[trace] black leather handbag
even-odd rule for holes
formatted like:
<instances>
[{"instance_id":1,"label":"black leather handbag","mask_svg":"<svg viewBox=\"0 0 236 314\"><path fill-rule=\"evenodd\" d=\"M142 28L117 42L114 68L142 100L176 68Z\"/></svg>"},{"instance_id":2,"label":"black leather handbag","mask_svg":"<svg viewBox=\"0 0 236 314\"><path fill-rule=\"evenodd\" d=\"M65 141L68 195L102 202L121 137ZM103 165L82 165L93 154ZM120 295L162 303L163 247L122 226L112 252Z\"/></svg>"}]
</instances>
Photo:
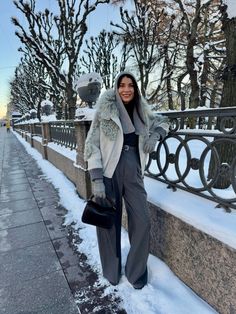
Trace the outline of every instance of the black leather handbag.
<instances>
[{"instance_id":1,"label":"black leather handbag","mask_svg":"<svg viewBox=\"0 0 236 314\"><path fill-rule=\"evenodd\" d=\"M84 211L82 215L82 222L99 227L109 229L111 228L115 221L116 213L116 209L112 201L108 198L107 199L109 202L109 206L103 206L99 204L92 200L93 196L87 201L86 207L85 205Z\"/></svg>"}]
</instances>

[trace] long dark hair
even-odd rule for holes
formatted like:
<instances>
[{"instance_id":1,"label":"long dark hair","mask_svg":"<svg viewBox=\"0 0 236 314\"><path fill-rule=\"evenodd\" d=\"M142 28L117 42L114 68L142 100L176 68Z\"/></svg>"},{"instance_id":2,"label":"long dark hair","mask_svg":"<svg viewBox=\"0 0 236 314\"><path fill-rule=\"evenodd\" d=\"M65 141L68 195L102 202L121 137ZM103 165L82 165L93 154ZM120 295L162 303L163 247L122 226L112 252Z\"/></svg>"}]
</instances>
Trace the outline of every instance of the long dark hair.
<instances>
[{"instance_id":1,"label":"long dark hair","mask_svg":"<svg viewBox=\"0 0 236 314\"><path fill-rule=\"evenodd\" d=\"M128 73L124 73L118 78L117 85L117 89L118 89L121 83L121 80L125 77L131 79L134 86L134 97L131 102L131 106L132 104L134 108L135 106L139 117L143 124L144 122L140 112L141 108L141 98L138 86L136 81L133 76Z\"/></svg>"}]
</instances>

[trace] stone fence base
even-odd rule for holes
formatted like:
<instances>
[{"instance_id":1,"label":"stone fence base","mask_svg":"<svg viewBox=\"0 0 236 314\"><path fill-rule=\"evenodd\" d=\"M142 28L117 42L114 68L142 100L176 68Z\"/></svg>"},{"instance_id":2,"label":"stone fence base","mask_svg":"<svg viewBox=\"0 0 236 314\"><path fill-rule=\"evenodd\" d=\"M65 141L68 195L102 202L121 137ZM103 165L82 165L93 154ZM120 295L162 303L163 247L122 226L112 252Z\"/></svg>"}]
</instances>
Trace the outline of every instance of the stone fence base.
<instances>
[{"instance_id":1,"label":"stone fence base","mask_svg":"<svg viewBox=\"0 0 236 314\"><path fill-rule=\"evenodd\" d=\"M176 217L151 204L150 203L151 221L152 219L151 230L151 253L163 260L180 279L196 293L220 313L225 314L236 314L236 250L226 245L207 234L197 229Z\"/></svg>"},{"instance_id":2,"label":"stone fence base","mask_svg":"<svg viewBox=\"0 0 236 314\"><path fill-rule=\"evenodd\" d=\"M222 243L216 239L186 223L152 204L150 204L151 226L151 243L150 252L164 261L179 278L197 294L214 308L218 312L224 314L236 314L236 250ZM25 134L21 134L29 143L54 165L62 171L75 185L79 195L86 200L91 194L90 182L88 172L84 168L77 165L71 160L31 137ZM127 229L127 223L126 214L124 210L123 220L123 224Z\"/></svg>"}]
</instances>

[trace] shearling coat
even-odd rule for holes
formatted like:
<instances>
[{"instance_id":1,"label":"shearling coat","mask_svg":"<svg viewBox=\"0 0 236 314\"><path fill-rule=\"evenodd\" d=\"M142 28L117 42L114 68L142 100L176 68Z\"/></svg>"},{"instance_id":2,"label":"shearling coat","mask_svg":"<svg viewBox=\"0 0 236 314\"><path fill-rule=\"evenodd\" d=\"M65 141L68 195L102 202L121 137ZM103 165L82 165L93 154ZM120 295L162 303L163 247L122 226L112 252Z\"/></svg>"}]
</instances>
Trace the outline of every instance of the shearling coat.
<instances>
[{"instance_id":1,"label":"shearling coat","mask_svg":"<svg viewBox=\"0 0 236 314\"><path fill-rule=\"evenodd\" d=\"M88 163L88 168L92 180L100 178L104 176L108 178L112 177L119 160L122 150L124 138L121 122L119 116L119 111L117 107L116 92L112 89L104 92L99 99L96 105L96 113L87 136L85 147L85 159ZM159 115L154 115L149 109L147 104L143 98L141 98L141 102L142 114L145 125L144 130L139 136L139 151L142 173L144 173L147 155L143 150L144 143L153 132L158 132L162 137L168 132L169 126L166 118Z\"/></svg>"}]
</instances>

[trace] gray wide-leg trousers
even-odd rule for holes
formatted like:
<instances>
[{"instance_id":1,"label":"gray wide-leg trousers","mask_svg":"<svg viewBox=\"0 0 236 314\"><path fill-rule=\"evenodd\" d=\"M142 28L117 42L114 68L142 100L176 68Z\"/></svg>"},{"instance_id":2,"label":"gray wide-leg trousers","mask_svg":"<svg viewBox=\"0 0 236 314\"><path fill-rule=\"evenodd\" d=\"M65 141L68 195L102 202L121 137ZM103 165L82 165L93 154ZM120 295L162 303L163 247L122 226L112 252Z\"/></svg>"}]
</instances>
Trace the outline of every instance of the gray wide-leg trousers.
<instances>
[{"instance_id":1,"label":"gray wide-leg trousers","mask_svg":"<svg viewBox=\"0 0 236 314\"><path fill-rule=\"evenodd\" d=\"M136 149L131 148L127 151L123 150L118 164L114 174L111 179L104 177L104 182L106 190L106 195L112 199L115 203L117 211L117 216L115 225L110 229L97 228L97 233L100 256L104 277L114 284L118 284L121 274L121 229L122 207L122 196L124 199L128 220L128 232L130 243L130 250L127 257L125 268L125 273L129 282L137 288L141 287L147 283L147 260L149 252L149 242L150 222L148 210L147 197L142 178L138 153Z\"/></svg>"}]
</instances>

